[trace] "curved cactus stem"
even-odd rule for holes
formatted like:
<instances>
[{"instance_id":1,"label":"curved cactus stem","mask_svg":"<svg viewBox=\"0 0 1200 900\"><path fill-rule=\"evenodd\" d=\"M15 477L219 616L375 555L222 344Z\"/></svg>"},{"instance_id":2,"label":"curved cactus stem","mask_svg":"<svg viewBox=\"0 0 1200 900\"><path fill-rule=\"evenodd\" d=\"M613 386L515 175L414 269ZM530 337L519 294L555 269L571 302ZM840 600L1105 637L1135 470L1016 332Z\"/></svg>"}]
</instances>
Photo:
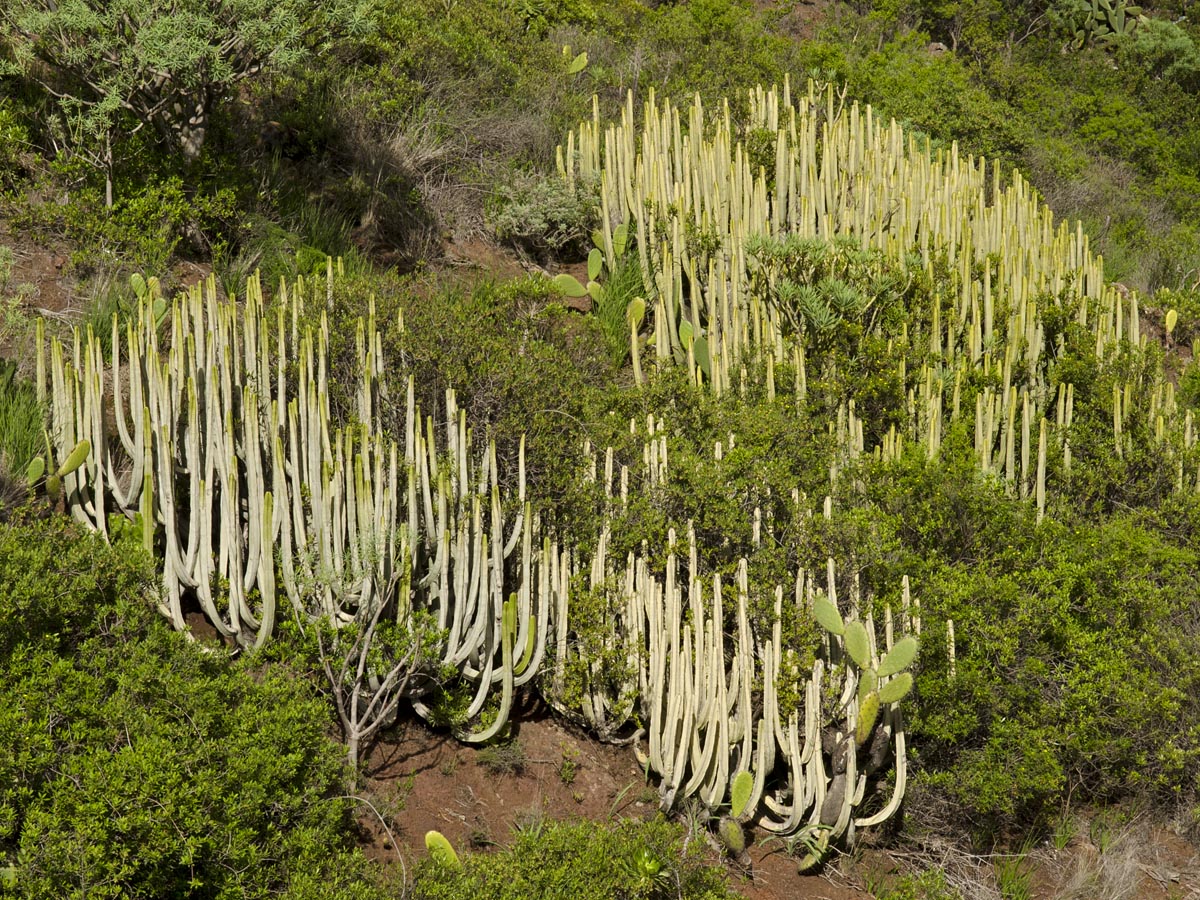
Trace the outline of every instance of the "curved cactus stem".
<instances>
[{"instance_id":1,"label":"curved cactus stem","mask_svg":"<svg viewBox=\"0 0 1200 900\"><path fill-rule=\"evenodd\" d=\"M501 637L502 660L501 667L502 681L502 692L499 708L493 721L488 727L478 732L459 735L459 739L469 743L480 743L494 738L506 726L512 703L514 683L513 672L513 643L516 631L516 599L513 595L504 605L502 614ZM486 676L482 683L486 685L487 681Z\"/></svg>"}]
</instances>

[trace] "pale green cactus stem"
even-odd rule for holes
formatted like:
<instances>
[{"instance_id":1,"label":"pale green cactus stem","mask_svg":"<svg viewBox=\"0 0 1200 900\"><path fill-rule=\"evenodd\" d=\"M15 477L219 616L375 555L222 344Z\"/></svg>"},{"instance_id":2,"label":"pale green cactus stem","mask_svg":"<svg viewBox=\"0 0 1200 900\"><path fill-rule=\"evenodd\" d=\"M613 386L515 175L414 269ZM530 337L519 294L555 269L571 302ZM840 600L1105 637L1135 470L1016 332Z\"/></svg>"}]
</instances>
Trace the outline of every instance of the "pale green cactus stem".
<instances>
[{"instance_id":1,"label":"pale green cactus stem","mask_svg":"<svg viewBox=\"0 0 1200 900\"><path fill-rule=\"evenodd\" d=\"M500 733L507 723L513 697L514 672L513 643L515 639L517 622L516 598L514 594L504 605L502 613L501 640L502 659L500 668L502 689L500 705L491 724L481 731L459 735L460 740L470 743L481 743L490 740Z\"/></svg>"}]
</instances>

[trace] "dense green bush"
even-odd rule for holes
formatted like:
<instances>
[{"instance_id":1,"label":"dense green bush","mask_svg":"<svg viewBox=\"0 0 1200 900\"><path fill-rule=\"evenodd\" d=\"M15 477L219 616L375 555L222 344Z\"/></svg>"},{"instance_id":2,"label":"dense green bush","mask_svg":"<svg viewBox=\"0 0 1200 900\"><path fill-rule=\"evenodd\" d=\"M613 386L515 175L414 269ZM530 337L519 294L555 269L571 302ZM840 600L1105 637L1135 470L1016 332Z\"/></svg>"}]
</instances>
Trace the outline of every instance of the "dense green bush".
<instances>
[{"instance_id":1,"label":"dense green bush","mask_svg":"<svg viewBox=\"0 0 1200 900\"><path fill-rule=\"evenodd\" d=\"M877 468L864 480L868 499L900 541L883 564L910 573L926 621L911 731L922 781L945 791L979 825L1028 824L1053 811L1066 799L1101 802L1136 795L1178 800L1194 797L1200 782L1200 657L1192 605L1200 585L1200 557L1182 525L1171 526L1142 514L1071 516L1037 525L1030 505L1009 499L997 483L977 473L965 440L950 440L934 464L914 452L898 463ZM955 620L957 656L955 677L950 677L945 622Z\"/></svg>"},{"instance_id":2,"label":"dense green bush","mask_svg":"<svg viewBox=\"0 0 1200 900\"><path fill-rule=\"evenodd\" d=\"M582 259L590 246L590 236L597 223L598 198L580 182L573 191L565 182L540 175L515 175L511 182L501 185L491 205L490 224L497 238L538 259L546 259L553 256Z\"/></svg>"},{"instance_id":3,"label":"dense green bush","mask_svg":"<svg viewBox=\"0 0 1200 900\"><path fill-rule=\"evenodd\" d=\"M299 681L233 661L174 634L154 611L148 591L149 563L135 545L110 546L56 519L0 525L0 689L7 700L0 710L0 860L16 868L16 897L257 897L332 898L373 896L365 862L351 849L342 753L325 735L328 710Z\"/></svg>"},{"instance_id":4,"label":"dense green bush","mask_svg":"<svg viewBox=\"0 0 1200 900\"><path fill-rule=\"evenodd\" d=\"M365 274L336 282L331 320L333 371L350 371L354 352L355 318L366 314L365 298L373 294L383 338L390 402L384 411L386 423L398 440L403 438L404 408L408 377L413 375L421 413L444 423L446 390L452 388L478 438L495 438L502 476L515 488L519 447L525 435L529 480L542 486L535 494L551 505L570 487L577 470L577 453L583 442L582 414L590 391L610 384L615 372L597 319L566 310L548 278L530 277L503 283L485 281L468 288L441 289L413 279ZM348 421L355 409L347 384L334 385L331 401L338 421ZM403 331L398 326L399 310L403 310Z\"/></svg>"}]
</instances>

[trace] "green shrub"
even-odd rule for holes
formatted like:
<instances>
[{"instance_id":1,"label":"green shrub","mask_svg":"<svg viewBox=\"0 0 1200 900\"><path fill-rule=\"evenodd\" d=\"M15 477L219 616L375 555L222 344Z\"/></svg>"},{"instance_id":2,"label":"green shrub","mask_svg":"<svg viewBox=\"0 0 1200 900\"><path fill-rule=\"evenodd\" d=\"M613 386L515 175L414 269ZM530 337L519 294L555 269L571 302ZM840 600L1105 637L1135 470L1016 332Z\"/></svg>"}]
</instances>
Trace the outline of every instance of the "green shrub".
<instances>
[{"instance_id":1,"label":"green shrub","mask_svg":"<svg viewBox=\"0 0 1200 900\"><path fill-rule=\"evenodd\" d=\"M926 618L911 733L921 780L945 790L976 824L988 828L1031 823L1051 814L1068 795L1076 800L1108 801L1131 795L1192 796L1200 770L1200 661L1195 624L1187 610L1200 585L1200 558L1184 527L1169 528L1143 515L1081 514L1037 525L1029 504L1009 499L997 483L976 473L967 445L943 444L943 460L928 464L919 453L869 474L865 488L878 512L894 520L902 551L883 563L911 575ZM950 678L945 620L956 622L956 676Z\"/></svg>"},{"instance_id":2,"label":"green shrub","mask_svg":"<svg viewBox=\"0 0 1200 900\"><path fill-rule=\"evenodd\" d=\"M188 189L180 175L147 173L141 183L119 185L112 209L105 208L103 189L94 171L78 160L56 162L56 177L73 185L67 189L67 203L26 207L21 216L22 223L47 232L60 234L72 244L71 263L87 272L121 267L153 274L165 274L184 240L211 244L220 236L235 231L238 219L237 200L232 188L218 188L206 193Z\"/></svg>"},{"instance_id":3,"label":"green shrub","mask_svg":"<svg viewBox=\"0 0 1200 900\"><path fill-rule=\"evenodd\" d=\"M201 648L170 631L147 598L148 565L135 546L111 547L54 518L0 526L0 688L7 700L0 710L0 862L16 866L16 896L26 897L341 898L374 896L366 863L352 850L342 753L326 736L326 706L299 682Z\"/></svg>"},{"instance_id":4,"label":"green shrub","mask_svg":"<svg viewBox=\"0 0 1200 900\"><path fill-rule=\"evenodd\" d=\"M868 878L868 887L876 900L963 900L961 893L947 884L944 871L938 867L915 874L904 874L879 884L872 884Z\"/></svg>"},{"instance_id":5,"label":"green shrub","mask_svg":"<svg viewBox=\"0 0 1200 900\"><path fill-rule=\"evenodd\" d=\"M0 96L0 189L11 189L17 186L23 177L28 175L31 145L29 131L23 118L10 98Z\"/></svg>"},{"instance_id":6,"label":"green shrub","mask_svg":"<svg viewBox=\"0 0 1200 900\"><path fill-rule=\"evenodd\" d=\"M684 900L724 900L737 896L726 887L723 869L705 863L699 843L684 844L682 827L660 819L652 822L624 821L610 825L587 822L571 824L554 822L517 834L511 847L491 853L464 854L462 870L454 870L431 861L422 862L414 876L413 900L527 900L531 898L571 897L580 900L610 900L614 898L680 897Z\"/></svg>"},{"instance_id":7,"label":"green shrub","mask_svg":"<svg viewBox=\"0 0 1200 900\"><path fill-rule=\"evenodd\" d=\"M489 221L496 238L538 259L557 257L581 259L586 255L590 234L596 226L598 201L594 192L579 182L573 191L562 179L540 175L516 175L512 182L499 186L491 203Z\"/></svg>"},{"instance_id":8,"label":"green shrub","mask_svg":"<svg viewBox=\"0 0 1200 900\"><path fill-rule=\"evenodd\" d=\"M1194 89L1200 81L1200 52L1191 36L1175 22L1157 18L1146 18L1133 33L1119 44L1119 58L1124 65L1149 77L1177 83L1186 89Z\"/></svg>"}]
</instances>

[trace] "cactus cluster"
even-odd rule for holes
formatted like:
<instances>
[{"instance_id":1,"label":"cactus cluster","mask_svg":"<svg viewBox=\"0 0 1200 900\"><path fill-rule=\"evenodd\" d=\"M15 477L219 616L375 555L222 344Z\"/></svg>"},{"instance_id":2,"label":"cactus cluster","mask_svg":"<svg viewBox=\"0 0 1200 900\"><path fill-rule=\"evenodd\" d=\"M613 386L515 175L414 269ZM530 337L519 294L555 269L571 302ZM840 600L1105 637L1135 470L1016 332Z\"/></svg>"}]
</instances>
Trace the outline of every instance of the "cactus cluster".
<instances>
[{"instance_id":1,"label":"cactus cluster","mask_svg":"<svg viewBox=\"0 0 1200 900\"><path fill-rule=\"evenodd\" d=\"M1141 7L1129 4L1124 0L1074 0L1066 9L1068 24L1072 35L1070 44L1075 49L1081 49L1094 43L1111 45L1121 38L1132 33L1141 20Z\"/></svg>"},{"instance_id":2,"label":"cactus cluster","mask_svg":"<svg viewBox=\"0 0 1200 900\"><path fill-rule=\"evenodd\" d=\"M546 558L551 545L533 541L522 451L516 496L502 504L494 445L476 447L453 392L447 392L442 423L421 415L409 384L402 446L385 435L382 425L382 344L372 308L357 325L356 424L336 431L330 425L327 319L314 328L304 328L305 306L324 302L330 285L302 280L281 290L272 314L266 311L257 281L248 282L244 305L218 300L212 278L172 301L169 333L162 342L155 292L140 293L137 313L121 328L114 316L111 361L106 363L96 334L76 332L72 347L39 335L37 390L50 409L50 458L67 461L45 481L62 478L68 510L88 527L106 533L110 515L123 515L142 524L144 544L162 559L163 613L182 631L188 598L192 598L227 641L258 647L271 637L281 595L298 621L366 622L381 608L403 628L418 608L433 616L443 636L439 665L456 669L476 689L468 711L473 718L498 687L501 707L483 734L463 737L482 740L505 726L514 688L536 674L545 646L551 600ZM429 715L419 697L433 688L430 678L410 681L416 710Z\"/></svg>"},{"instance_id":3,"label":"cactus cluster","mask_svg":"<svg viewBox=\"0 0 1200 900\"><path fill-rule=\"evenodd\" d=\"M752 584L747 560L742 558L731 582L719 574L702 575L695 529L689 524L685 548L670 530L665 565L647 547L620 560L609 555L612 522L625 513L632 491L660 491L671 479L665 421L650 415L644 425L633 421L630 429L643 436L641 471L615 465L613 450L593 454L591 477L600 479L608 510L594 554L569 560L571 578L614 595L600 628L616 655L626 660L621 679L586 678L583 694L573 708L564 704L563 684L567 671L589 671L580 646L567 639L573 632L571 603L564 603L553 617L555 638L547 697L560 710L582 720L607 740L633 742L641 764L658 777L661 806L669 811L691 797L713 812L729 803L729 814L719 820L718 837L732 855L744 848L743 823L751 822L782 837L817 828L825 850L859 826L880 823L897 809L905 787L904 735L898 703L912 686L911 664L915 655L920 610L903 585L898 635L890 610L886 612L882 661L878 658L873 618L854 578L839 578L832 558L821 574L799 569L792 584ZM809 662L801 662L803 648L788 645L782 632L786 602L804 619L842 623L834 600L840 587L846 591L856 663L847 667L841 640L825 642ZM867 814L858 808L873 797L868 785L894 756L899 778L891 798ZM774 610L766 625L752 623L750 596L773 596ZM755 540L778 540L765 516L755 513ZM831 718L827 700L839 698ZM804 498L796 491L792 499L799 509ZM718 443L713 452L719 460L725 449Z\"/></svg>"},{"instance_id":4,"label":"cactus cluster","mask_svg":"<svg viewBox=\"0 0 1200 900\"><path fill-rule=\"evenodd\" d=\"M561 178L599 182L602 235L627 227L644 270L644 316L630 317L632 351L639 349L639 328L649 329L656 365L686 364L693 381L716 394L745 391L749 377L763 377L768 398L776 398L776 366L788 365L798 407L808 396L810 367L831 365L823 342L843 320L886 342L907 397L904 425L863 422L843 396L819 398L841 408L838 421L846 455L897 456L906 442L918 442L934 458L950 422L973 419L979 468L1001 477L1012 494L1037 500L1040 515L1045 509L1047 452L1051 447L1069 478L1073 385L1053 383L1050 369L1065 347L1062 328L1047 328L1047 318L1071 322L1093 335L1096 360L1108 362L1126 346L1145 346L1138 295L1104 282L1102 258L1092 253L1081 225L1058 221L1018 172L1005 181L997 163L959 154L956 144L935 150L858 105L841 106L831 87L794 97L786 81L782 90L755 88L747 96L746 134L774 134L774 166L753 166L727 103L711 111L697 97L686 110L649 95L639 120L630 94L618 123L605 124L595 103L592 118L570 133L557 154ZM1200 490L1200 467L1194 464L1196 435L1191 412L1176 404L1172 377L1161 370L1123 384L1113 410L1115 453L1126 449L1121 426L1132 414L1151 422L1161 449L1177 464L1176 490ZM897 328L874 314L886 298L917 277L933 287ZM1117 21L1127 23L1137 8L1113 6ZM982 384L972 408L962 397L974 384Z\"/></svg>"},{"instance_id":5,"label":"cactus cluster","mask_svg":"<svg viewBox=\"0 0 1200 900\"><path fill-rule=\"evenodd\" d=\"M904 782L883 812L859 815L870 773L882 766L892 745L903 770L903 731L895 704L862 725L855 690L858 675L827 652L798 672L795 648L784 647L781 625L784 597L811 618L817 595L834 596L836 581L832 560L820 591L814 575L799 570L793 586L755 586L775 591L774 623L765 634L749 626L749 568L743 559L732 584L701 576L694 530L681 559L672 536L665 568L654 569L648 548L621 561L609 557L613 523L634 488L654 491L671 480L665 422L652 416L645 422L641 471L616 466L612 449L593 454L589 477L603 486L606 512L594 549L588 552L544 529L526 497L522 451L514 496L502 497L494 445L479 446L449 390L440 426L420 413L410 379L400 444L382 431L383 346L372 307L358 325L354 425L330 428L327 318L307 329L305 309L325 302L331 285L302 281L282 291L268 313L256 281L249 282L243 306L218 299L212 279L172 302L169 338L161 344L154 308L144 299L122 334L115 319L111 361L105 362L95 333L77 333L70 349L54 340L38 346L38 389L50 405L53 455L78 467L64 466L67 505L77 519L103 532L112 513L142 522L144 542L162 559L163 613L181 630L186 597L191 594L221 633L240 645L261 645L270 637L280 597L299 621L375 622L382 610L402 628L420 611L441 633L438 671L454 668L474 688L467 719L498 706L487 725L458 734L465 741L488 741L502 732L517 688L537 677L549 702L588 723L603 739L633 743L646 766L659 777L664 808L693 795L714 811L731 801L727 838L733 845L748 820L782 835L819 825L830 840L894 811ZM580 590L613 594L591 630L604 644L598 649L579 641ZM418 714L432 716L424 698L434 679L412 678L407 695ZM832 721L823 714L822 698L830 691L846 697ZM791 702L780 703L781 666L792 674ZM563 687L567 671L583 674L573 696ZM873 736L860 754L854 738L860 731ZM604 672L609 658L624 659L624 666ZM905 623L918 621L906 602Z\"/></svg>"}]
</instances>

